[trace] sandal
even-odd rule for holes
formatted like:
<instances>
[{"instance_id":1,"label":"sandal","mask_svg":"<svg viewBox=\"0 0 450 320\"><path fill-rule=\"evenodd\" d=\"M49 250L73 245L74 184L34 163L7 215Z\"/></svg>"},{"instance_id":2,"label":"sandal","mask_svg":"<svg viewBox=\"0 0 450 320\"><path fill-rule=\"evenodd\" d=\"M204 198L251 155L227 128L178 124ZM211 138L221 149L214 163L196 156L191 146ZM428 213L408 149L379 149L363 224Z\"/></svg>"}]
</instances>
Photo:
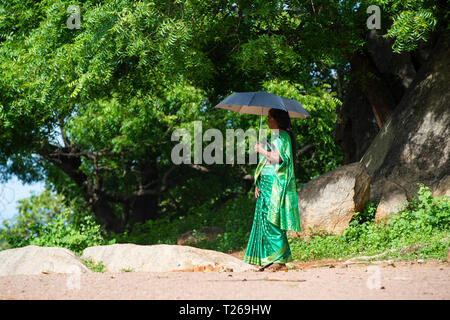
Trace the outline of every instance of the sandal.
<instances>
[{"instance_id":1,"label":"sandal","mask_svg":"<svg viewBox=\"0 0 450 320\"><path fill-rule=\"evenodd\" d=\"M258 272L269 271L273 272L278 271L287 271L286 265L284 264L275 263L271 263L264 266L257 270Z\"/></svg>"},{"instance_id":2,"label":"sandal","mask_svg":"<svg viewBox=\"0 0 450 320\"><path fill-rule=\"evenodd\" d=\"M272 265L274 263L270 263L262 267L257 270L258 272L262 272L266 270L265 269Z\"/></svg>"},{"instance_id":3,"label":"sandal","mask_svg":"<svg viewBox=\"0 0 450 320\"><path fill-rule=\"evenodd\" d=\"M284 264L274 263L272 264L266 268L265 269L265 270L274 272L279 271L287 271L286 265Z\"/></svg>"}]
</instances>

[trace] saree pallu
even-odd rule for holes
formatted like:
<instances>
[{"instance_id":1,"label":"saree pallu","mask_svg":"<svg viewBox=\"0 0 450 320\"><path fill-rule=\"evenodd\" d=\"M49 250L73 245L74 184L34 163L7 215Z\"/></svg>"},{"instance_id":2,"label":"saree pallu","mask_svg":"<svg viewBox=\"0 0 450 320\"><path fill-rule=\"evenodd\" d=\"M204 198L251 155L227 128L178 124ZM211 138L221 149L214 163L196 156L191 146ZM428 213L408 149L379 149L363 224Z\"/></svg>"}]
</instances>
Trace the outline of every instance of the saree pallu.
<instances>
[{"instance_id":1,"label":"saree pallu","mask_svg":"<svg viewBox=\"0 0 450 320\"><path fill-rule=\"evenodd\" d=\"M274 181L274 166L269 166L265 165L262 170L257 180L257 185L260 190L259 196L256 201L255 213L251 232L243 260L248 263L262 266L274 263L278 263L283 264L292 261L291 253L285 230L282 230L267 219L268 215L270 202Z\"/></svg>"}]
</instances>

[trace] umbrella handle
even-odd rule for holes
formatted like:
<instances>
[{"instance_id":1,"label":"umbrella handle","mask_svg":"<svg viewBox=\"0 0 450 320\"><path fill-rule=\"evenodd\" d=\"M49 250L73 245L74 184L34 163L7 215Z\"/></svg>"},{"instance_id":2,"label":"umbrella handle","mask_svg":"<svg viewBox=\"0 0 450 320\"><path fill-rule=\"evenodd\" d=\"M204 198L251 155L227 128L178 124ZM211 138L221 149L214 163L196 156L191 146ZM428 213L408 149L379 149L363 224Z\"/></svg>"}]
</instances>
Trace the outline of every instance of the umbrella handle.
<instances>
[{"instance_id":1,"label":"umbrella handle","mask_svg":"<svg viewBox=\"0 0 450 320\"><path fill-rule=\"evenodd\" d=\"M261 142L261 134L262 120L263 112L263 108L261 108L260 124L259 131L258 143Z\"/></svg>"}]
</instances>

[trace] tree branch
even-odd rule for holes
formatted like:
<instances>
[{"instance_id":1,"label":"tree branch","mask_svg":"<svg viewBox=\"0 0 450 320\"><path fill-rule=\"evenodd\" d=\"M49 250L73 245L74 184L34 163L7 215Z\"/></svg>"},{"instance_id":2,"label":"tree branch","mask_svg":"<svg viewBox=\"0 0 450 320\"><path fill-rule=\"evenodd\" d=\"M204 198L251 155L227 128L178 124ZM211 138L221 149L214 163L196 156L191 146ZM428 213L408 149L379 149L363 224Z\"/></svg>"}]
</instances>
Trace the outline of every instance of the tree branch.
<instances>
[{"instance_id":1,"label":"tree branch","mask_svg":"<svg viewBox=\"0 0 450 320\"><path fill-rule=\"evenodd\" d=\"M297 158L300 154L301 155L307 152L315 146L313 144L309 144L307 145L301 149L297 151Z\"/></svg>"},{"instance_id":2,"label":"tree branch","mask_svg":"<svg viewBox=\"0 0 450 320\"><path fill-rule=\"evenodd\" d=\"M64 129L64 125L63 121L59 116L58 118L58 122L61 133L61 134L64 144L65 147L71 147L72 145L72 144L69 140L66 134Z\"/></svg>"}]
</instances>

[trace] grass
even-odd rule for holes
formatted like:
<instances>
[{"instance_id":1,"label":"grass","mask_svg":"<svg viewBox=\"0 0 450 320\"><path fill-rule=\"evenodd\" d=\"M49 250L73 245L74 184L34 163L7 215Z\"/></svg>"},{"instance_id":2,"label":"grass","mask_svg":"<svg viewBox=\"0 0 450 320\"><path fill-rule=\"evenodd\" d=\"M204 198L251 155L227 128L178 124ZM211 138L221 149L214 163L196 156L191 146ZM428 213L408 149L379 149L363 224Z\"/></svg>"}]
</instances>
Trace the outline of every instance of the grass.
<instances>
[{"instance_id":1,"label":"grass","mask_svg":"<svg viewBox=\"0 0 450 320\"><path fill-rule=\"evenodd\" d=\"M405 208L387 219L378 223L373 222L377 204L368 202L364 211L355 213L354 217L342 235L336 236L319 234L313 236L307 241L299 239L291 239L291 249L294 259L300 261L327 259L346 259L359 256L370 256L385 253L379 259L411 260L422 259L437 259L446 262L450 236L450 199L446 197L432 197L429 188L422 186L415 197L407 204ZM403 249L416 245L416 247L409 250Z\"/></svg>"},{"instance_id":2,"label":"grass","mask_svg":"<svg viewBox=\"0 0 450 320\"><path fill-rule=\"evenodd\" d=\"M106 268L102 262L100 261L97 263L95 262L91 259L82 259L83 262L91 271L96 272L102 273L106 272Z\"/></svg>"},{"instance_id":3,"label":"grass","mask_svg":"<svg viewBox=\"0 0 450 320\"><path fill-rule=\"evenodd\" d=\"M210 240L204 238L200 232L193 232L197 239L196 243L189 243L193 246L204 249L209 249L224 252L229 252L245 248L249 237L253 218L255 200L246 196L242 196L229 200L220 207L208 204L196 209L185 216L179 217L172 219L168 217L154 221L150 220L145 223L135 225L131 233L114 234L110 234L109 242L113 241L117 243L132 243L144 245L157 244L176 244L179 235L191 230L196 230L206 227L214 226L223 228L225 232L214 239Z\"/></svg>"},{"instance_id":4,"label":"grass","mask_svg":"<svg viewBox=\"0 0 450 320\"><path fill-rule=\"evenodd\" d=\"M385 253L381 258L401 260L430 259L438 259L446 262L446 252L449 247L450 229L450 201L448 197L432 198L428 187L422 186L418 192L402 211L379 223L374 222L375 213L378 203L367 202L365 208L362 212L356 212L352 220L342 235L313 234L308 240L297 238L289 238L293 259L297 261L306 261L328 259L345 259L361 256L369 256ZM151 244L160 243L175 244L178 235L190 230L199 229L203 227L216 226L224 228L226 232L213 240L201 239L189 245L205 249L210 249L228 253L245 249L250 233L255 205L254 198L243 196L230 200L218 208L207 204L186 216L171 220L167 218L155 221L150 221L135 228L131 234L113 235L117 242L129 242L141 244ZM407 252L401 250L414 245L421 246Z\"/></svg>"},{"instance_id":5,"label":"grass","mask_svg":"<svg viewBox=\"0 0 450 320\"><path fill-rule=\"evenodd\" d=\"M368 202L362 212L357 212L342 235L313 234L308 240L289 238L292 255L295 261L306 261L328 259L345 259L361 256L369 256L385 253L381 258L402 260L437 259L446 262L450 236L450 197L432 197L428 187L422 185L418 192L403 210L381 223L375 223L374 219L377 203ZM23 239L24 227L14 226L0 233L0 243L7 243L3 249L31 244L46 246L59 246L68 248L80 255L85 247L102 244L125 243L132 243L144 245L159 244L175 244L179 235L191 230L214 226L223 228L226 232L211 240L201 238L201 234L197 233L199 240L191 245L199 248L210 249L227 253L244 250L248 241L252 225L255 206L255 199L250 195L245 194L229 200L221 205L207 203L199 208L194 208L183 217L169 217L136 225L131 232L116 234L102 235L99 230L99 226L89 219L82 224L83 229L79 230L77 226L66 223L62 216L45 225L32 226L33 234ZM84 261L94 272L104 272L105 268L101 262L97 264L88 260ZM414 245L410 250L403 250Z\"/></svg>"},{"instance_id":6,"label":"grass","mask_svg":"<svg viewBox=\"0 0 450 320\"><path fill-rule=\"evenodd\" d=\"M450 229L450 201L448 197L432 198L428 187L422 186L419 191L403 210L394 215L388 220L376 224L374 220L377 203L368 202L362 212L357 212L343 234L337 236L320 233L314 234L307 240L296 238L289 238L291 250L294 260L299 261L306 261L328 259L347 259L359 256L370 256L385 253L380 259L410 260L423 259L435 259L446 261L446 252L449 247ZM210 226L222 227L227 231L213 240L201 239L189 245L205 249L210 249L228 253L245 249L250 233L255 205L255 199L245 196L227 201L221 208L206 205L184 217L171 220L167 218L155 221L150 221L140 226L130 234L115 236L121 242L130 242L144 244L164 243L175 244L177 236L187 231ZM414 245L419 246L406 252L402 250Z\"/></svg>"},{"instance_id":7,"label":"grass","mask_svg":"<svg viewBox=\"0 0 450 320\"><path fill-rule=\"evenodd\" d=\"M450 232L446 231L442 231L434 234L425 236L416 234L411 235L389 245L383 246L376 243L363 247L368 241L346 241L343 236L317 236L307 241L299 239L290 239L290 245L294 260L300 261L304 261L328 259L347 259L362 256L372 256L384 253L384 255L377 257L377 260L389 259L406 261L410 260L425 259L437 259L442 261L446 261L446 252L449 247L449 240ZM421 247L408 253L402 253L403 249L413 245L417 245Z\"/></svg>"}]
</instances>

